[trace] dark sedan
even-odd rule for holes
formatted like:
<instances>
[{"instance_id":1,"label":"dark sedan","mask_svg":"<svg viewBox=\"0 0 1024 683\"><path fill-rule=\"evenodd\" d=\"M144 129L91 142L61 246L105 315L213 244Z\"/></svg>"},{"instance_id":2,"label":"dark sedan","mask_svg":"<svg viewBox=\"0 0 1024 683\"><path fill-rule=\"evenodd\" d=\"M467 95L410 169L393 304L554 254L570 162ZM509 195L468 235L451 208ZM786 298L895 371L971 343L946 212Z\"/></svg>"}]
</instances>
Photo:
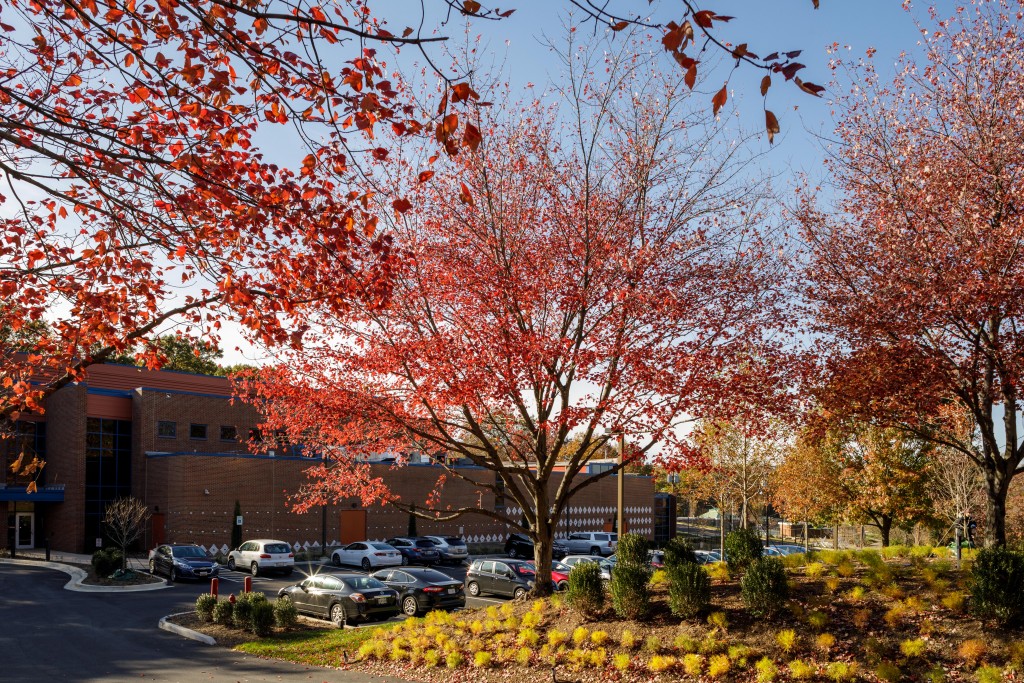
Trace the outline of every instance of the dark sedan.
<instances>
[{"instance_id":1,"label":"dark sedan","mask_svg":"<svg viewBox=\"0 0 1024 683\"><path fill-rule=\"evenodd\" d=\"M192 544L182 545L167 544L161 545L149 552L149 570L151 574L166 574L171 582L186 578L191 579L204 579L218 576L220 567L208 554L202 547Z\"/></svg>"},{"instance_id":2,"label":"dark sedan","mask_svg":"<svg viewBox=\"0 0 1024 683\"><path fill-rule=\"evenodd\" d=\"M456 580L445 574L429 568L418 568L408 567L401 569L386 569L375 572L372 576L398 592L402 611L409 616L438 609L453 609L465 607L465 595L462 581Z\"/></svg>"},{"instance_id":3,"label":"dark sedan","mask_svg":"<svg viewBox=\"0 0 1024 683\"><path fill-rule=\"evenodd\" d=\"M306 579L298 584L281 589L277 597L287 596L291 599L298 611L331 621L340 628L350 622L383 620L398 615L400 611L397 592L373 577L360 574L325 574L321 573Z\"/></svg>"},{"instance_id":4,"label":"dark sedan","mask_svg":"<svg viewBox=\"0 0 1024 683\"><path fill-rule=\"evenodd\" d=\"M419 564L428 566L439 563L441 558L436 546L432 541L423 538L405 537L396 537L385 541L400 552L402 556L402 565Z\"/></svg>"},{"instance_id":5,"label":"dark sedan","mask_svg":"<svg viewBox=\"0 0 1024 683\"><path fill-rule=\"evenodd\" d=\"M505 544L505 553L510 558L534 558L534 545L531 539L522 534L512 532L509 536ZM556 560L562 559L569 554L569 548L557 540L553 542L552 554L552 558Z\"/></svg>"}]
</instances>

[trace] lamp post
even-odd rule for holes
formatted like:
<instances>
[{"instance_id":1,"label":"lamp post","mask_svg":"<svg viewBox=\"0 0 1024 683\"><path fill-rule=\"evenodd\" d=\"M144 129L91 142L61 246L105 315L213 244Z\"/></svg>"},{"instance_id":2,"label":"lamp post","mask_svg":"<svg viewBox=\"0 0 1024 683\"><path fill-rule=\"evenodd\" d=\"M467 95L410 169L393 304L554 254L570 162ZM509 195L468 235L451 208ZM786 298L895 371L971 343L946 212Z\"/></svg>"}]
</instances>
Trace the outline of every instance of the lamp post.
<instances>
[{"instance_id":1,"label":"lamp post","mask_svg":"<svg viewBox=\"0 0 1024 683\"><path fill-rule=\"evenodd\" d=\"M618 462L619 470L617 476L617 532L620 538L625 533L624 526L624 511L623 507L624 495L624 471L623 467L624 459L624 450L625 440L624 431L618 430L619 446Z\"/></svg>"}]
</instances>

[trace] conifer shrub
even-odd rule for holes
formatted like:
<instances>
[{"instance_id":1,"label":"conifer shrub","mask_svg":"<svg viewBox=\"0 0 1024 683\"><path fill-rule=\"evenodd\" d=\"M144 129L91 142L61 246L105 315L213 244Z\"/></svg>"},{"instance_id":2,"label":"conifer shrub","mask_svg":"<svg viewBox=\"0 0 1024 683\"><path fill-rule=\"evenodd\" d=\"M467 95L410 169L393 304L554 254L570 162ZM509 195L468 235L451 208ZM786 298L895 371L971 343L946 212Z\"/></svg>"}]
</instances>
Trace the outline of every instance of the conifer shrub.
<instances>
[{"instance_id":1,"label":"conifer shrub","mask_svg":"<svg viewBox=\"0 0 1024 683\"><path fill-rule=\"evenodd\" d=\"M573 566L569 574L568 582L569 586L566 592L566 600L570 607L586 616L596 616L603 611L605 603L605 595L600 566L596 563L590 562L582 562Z\"/></svg>"},{"instance_id":2,"label":"conifer shrub","mask_svg":"<svg viewBox=\"0 0 1024 683\"><path fill-rule=\"evenodd\" d=\"M123 564L123 556L120 550L115 548L104 548L94 552L91 559L91 563L94 569L96 576L106 578L121 568Z\"/></svg>"},{"instance_id":3,"label":"conifer shrub","mask_svg":"<svg viewBox=\"0 0 1024 683\"><path fill-rule=\"evenodd\" d=\"M782 611L789 596L789 589L785 570L781 562L773 557L758 559L751 563L741 582L741 595L746 606L751 613L761 616L771 616Z\"/></svg>"},{"instance_id":4,"label":"conifer shrub","mask_svg":"<svg viewBox=\"0 0 1024 683\"><path fill-rule=\"evenodd\" d=\"M751 529L741 529L730 532L725 539L725 549L729 570L744 571L755 561L761 558L763 554L763 548L760 536Z\"/></svg>"},{"instance_id":5,"label":"conifer shrub","mask_svg":"<svg viewBox=\"0 0 1024 683\"><path fill-rule=\"evenodd\" d=\"M684 619L689 619L699 615L707 609L711 602L711 579L699 564L687 562L675 565L669 569L669 606L672 614Z\"/></svg>"},{"instance_id":6,"label":"conifer shrub","mask_svg":"<svg viewBox=\"0 0 1024 683\"><path fill-rule=\"evenodd\" d=\"M287 596L283 596L274 601L273 605L275 621L278 626L284 628L290 628L295 626L298 621L298 611L292 600Z\"/></svg>"}]
</instances>

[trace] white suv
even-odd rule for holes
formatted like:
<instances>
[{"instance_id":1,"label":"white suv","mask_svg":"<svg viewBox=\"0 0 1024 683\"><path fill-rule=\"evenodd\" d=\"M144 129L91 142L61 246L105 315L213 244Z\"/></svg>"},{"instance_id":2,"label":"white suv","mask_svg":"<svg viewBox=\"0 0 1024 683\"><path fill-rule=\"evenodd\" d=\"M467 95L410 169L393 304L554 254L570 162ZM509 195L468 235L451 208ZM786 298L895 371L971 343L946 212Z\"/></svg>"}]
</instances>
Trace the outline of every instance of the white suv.
<instances>
[{"instance_id":1,"label":"white suv","mask_svg":"<svg viewBox=\"0 0 1024 683\"><path fill-rule=\"evenodd\" d=\"M615 552L617 544L617 534L605 532L575 532L562 542L568 547L571 554L579 554L601 556L609 556Z\"/></svg>"},{"instance_id":2,"label":"white suv","mask_svg":"<svg viewBox=\"0 0 1024 683\"><path fill-rule=\"evenodd\" d=\"M249 571L253 576L257 576L262 572L269 570L276 570L282 572L286 575L290 575L294 569L294 554L289 544L283 541L266 539L258 539L242 543L237 549L230 552L227 561L228 569L233 570Z\"/></svg>"}]
</instances>

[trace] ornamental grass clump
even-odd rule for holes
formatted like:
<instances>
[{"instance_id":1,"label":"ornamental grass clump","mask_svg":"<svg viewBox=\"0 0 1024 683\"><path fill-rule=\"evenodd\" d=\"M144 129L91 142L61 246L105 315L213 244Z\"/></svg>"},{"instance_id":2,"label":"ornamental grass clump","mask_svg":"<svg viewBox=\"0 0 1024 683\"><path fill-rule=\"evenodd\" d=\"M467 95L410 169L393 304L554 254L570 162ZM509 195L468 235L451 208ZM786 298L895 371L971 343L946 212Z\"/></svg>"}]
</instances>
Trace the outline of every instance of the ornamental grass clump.
<instances>
[{"instance_id":1,"label":"ornamental grass clump","mask_svg":"<svg viewBox=\"0 0 1024 683\"><path fill-rule=\"evenodd\" d=\"M915 639L909 639L905 640L900 643L900 650L903 655L909 659L923 657L927 651L927 644L925 640L920 637Z\"/></svg>"},{"instance_id":2,"label":"ornamental grass clump","mask_svg":"<svg viewBox=\"0 0 1024 683\"><path fill-rule=\"evenodd\" d=\"M695 678L700 676L702 674L704 666L704 657L701 655L692 653L684 656L683 661L683 666L684 670L687 675Z\"/></svg>"},{"instance_id":3,"label":"ornamental grass clump","mask_svg":"<svg viewBox=\"0 0 1024 683\"><path fill-rule=\"evenodd\" d=\"M900 683L903 677L903 674L899 667L891 662L883 661L876 666L875 673L876 677L885 683Z\"/></svg>"},{"instance_id":4,"label":"ornamental grass clump","mask_svg":"<svg viewBox=\"0 0 1024 683\"><path fill-rule=\"evenodd\" d=\"M785 629L780 631L776 635L776 640L784 654L788 655L795 650L798 640L796 632L791 629Z\"/></svg>"},{"instance_id":5,"label":"ornamental grass clump","mask_svg":"<svg viewBox=\"0 0 1024 683\"><path fill-rule=\"evenodd\" d=\"M962 642L958 647L957 652L959 656L968 666L973 667L983 660L988 653L988 645L984 640L978 639L969 639Z\"/></svg>"},{"instance_id":6,"label":"ornamental grass clump","mask_svg":"<svg viewBox=\"0 0 1024 683\"><path fill-rule=\"evenodd\" d=\"M1003 679L1003 672L1001 668L994 666L981 666L975 673L978 683L1001 683Z\"/></svg>"},{"instance_id":7,"label":"ornamental grass clump","mask_svg":"<svg viewBox=\"0 0 1024 683\"><path fill-rule=\"evenodd\" d=\"M635 649L639 644L639 640L638 636L628 629L624 629L621 635L619 642L620 646L628 650Z\"/></svg>"},{"instance_id":8,"label":"ornamental grass clump","mask_svg":"<svg viewBox=\"0 0 1024 683\"><path fill-rule=\"evenodd\" d=\"M837 683L844 683L855 679L857 674L857 664L854 662L836 661L829 664L826 668L826 676Z\"/></svg>"},{"instance_id":9,"label":"ornamental grass clump","mask_svg":"<svg viewBox=\"0 0 1024 683\"><path fill-rule=\"evenodd\" d=\"M755 664L756 677L757 683L773 683L778 676L779 670L773 661L768 657L764 657Z\"/></svg>"},{"instance_id":10,"label":"ornamental grass clump","mask_svg":"<svg viewBox=\"0 0 1024 683\"><path fill-rule=\"evenodd\" d=\"M788 666L791 677L795 680L810 680L816 675L816 667L799 659L790 661Z\"/></svg>"},{"instance_id":11,"label":"ornamental grass clump","mask_svg":"<svg viewBox=\"0 0 1024 683\"><path fill-rule=\"evenodd\" d=\"M815 641L815 647L823 652L823 653L828 654L835 645L836 639L834 635L829 633L821 633L816 636Z\"/></svg>"},{"instance_id":12,"label":"ornamental grass clump","mask_svg":"<svg viewBox=\"0 0 1024 683\"><path fill-rule=\"evenodd\" d=\"M723 654L711 656L708 662L708 674L711 678L716 679L723 677L730 671L732 663L728 656Z\"/></svg>"}]
</instances>

